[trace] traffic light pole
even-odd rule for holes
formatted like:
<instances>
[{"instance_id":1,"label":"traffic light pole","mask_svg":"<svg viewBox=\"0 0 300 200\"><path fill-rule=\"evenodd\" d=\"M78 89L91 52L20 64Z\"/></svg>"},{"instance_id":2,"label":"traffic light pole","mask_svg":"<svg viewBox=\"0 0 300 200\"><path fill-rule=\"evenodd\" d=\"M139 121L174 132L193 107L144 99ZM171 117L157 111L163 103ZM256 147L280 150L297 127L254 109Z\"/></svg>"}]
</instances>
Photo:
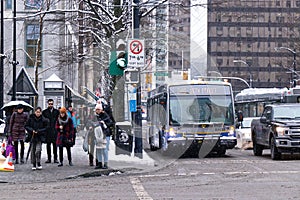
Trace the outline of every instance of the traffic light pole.
<instances>
[{"instance_id":1,"label":"traffic light pole","mask_svg":"<svg viewBox=\"0 0 300 200\"><path fill-rule=\"evenodd\" d=\"M138 68L139 80L137 86L137 111L133 113L132 114L132 119L134 123L134 131L135 141L134 154L136 157L143 158L143 147L142 128L142 122L141 103L141 85L140 72L140 68ZM139 38L139 28L140 24L139 7L139 0L134 0L133 15L133 38L135 39Z\"/></svg>"}]
</instances>

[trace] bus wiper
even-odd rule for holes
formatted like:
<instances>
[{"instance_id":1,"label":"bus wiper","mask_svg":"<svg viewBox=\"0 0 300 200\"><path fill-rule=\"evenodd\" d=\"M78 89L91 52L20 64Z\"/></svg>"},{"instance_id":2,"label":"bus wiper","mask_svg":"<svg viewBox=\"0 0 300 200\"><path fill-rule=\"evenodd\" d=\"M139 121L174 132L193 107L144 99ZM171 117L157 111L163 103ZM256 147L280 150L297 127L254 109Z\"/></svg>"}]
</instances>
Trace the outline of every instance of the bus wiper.
<instances>
[{"instance_id":1,"label":"bus wiper","mask_svg":"<svg viewBox=\"0 0 300 200\"><path fill-rule=\"evenodd\" d=\"M287 117L284 116L280 117L275 117L275 119L293 119L293 117Z\"/></svg>"}]
</instances>

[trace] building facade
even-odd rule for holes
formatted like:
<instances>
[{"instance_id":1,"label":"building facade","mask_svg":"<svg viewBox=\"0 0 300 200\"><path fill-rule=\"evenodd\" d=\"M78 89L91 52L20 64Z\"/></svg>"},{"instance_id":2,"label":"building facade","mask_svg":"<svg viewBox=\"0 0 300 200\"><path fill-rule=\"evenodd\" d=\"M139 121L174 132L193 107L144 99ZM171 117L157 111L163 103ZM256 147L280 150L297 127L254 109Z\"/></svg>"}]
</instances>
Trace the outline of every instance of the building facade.
<instances>
[{"instance_id":1,"label":"building facade","mask_svg":"<svg viewBox=\"0 0 300 200\"><path fill-rule=\"evenodd\" d=\"M299 11L300 5L300 0L276 0L272 1L266 0L245 1L241 0L230 1L216 0L208 1L208 71L211 69L217 70L223 76L244 78L248 83L252 78L252 87L290 87L292 79L298 79L297 68L296 64L298 59L296 55L299 50L300 15ZM247 86L241 82L232 80L235 90L239 91Z\"/></svg>"}]
</instances>

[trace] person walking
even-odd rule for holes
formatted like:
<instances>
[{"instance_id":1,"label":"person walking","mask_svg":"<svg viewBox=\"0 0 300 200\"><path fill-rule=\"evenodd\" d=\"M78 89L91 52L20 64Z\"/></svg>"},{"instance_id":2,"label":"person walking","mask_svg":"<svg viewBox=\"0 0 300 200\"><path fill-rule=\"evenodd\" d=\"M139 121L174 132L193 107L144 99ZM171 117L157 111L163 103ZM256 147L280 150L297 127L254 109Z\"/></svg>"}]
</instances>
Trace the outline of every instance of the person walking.
<instances>
[{"instance_id":1,"label":"person walking","mask_svg":"<svg viewBox=\"0 0 300 200\"><path fill-rule=\"evenodd\" d=\"M24 112L24 109L22 104L20 104L16 106L16 110L18 111L13 112L13 113L10 119L9 128L9 133L12 138L13 143L15 150L16 157L15 162L15 164L19 164L19 160L18 162L19 156L18 145L20 141L21 150L20 148L20 163L23 164L24 162L24 149L25 129L25 125L28 119L28 114Z\"/></svg>"},{"instance_id":2,"label":"person walking","mask_svg":"<svg viewBox=\"0 0 300 200\"><path fill-rule=\"evenodd\" d=\"M54 105L54 100L52 99L48 99L48 107L44 110L42 111L42 115L49 120L49 125L47 130L46 139L47 158L48 158L45 163L51 163L51 144L53 148L53 153L54 163L58 163L57 154L56 137L57 139L57 131L55 128L56 121L58 117L59 113L58 109L55 109L53 103Z\"/></svg>"},{"instance_id":3,"label":"person walking","mask_svg":"<svg viewBox=\"0 0 300 200\"><path fill-rule=\"evenodd\" d=\"M42 142L45 142L46 138L46 135L49 124L49 119L45 118L42 114L42 108L38 106L35 110L34 114L31 114L25 126L25 128L30 135L31 141L31 160L32 166L33 164L32 170L34 170L38 169L38 170L42 169L41 162L41 160Z\"/></svg>"},{"instance_id":4,"label":"person walking","mask_svg":"<svg viewBox=\"0 0 300 200\"><path fill-rule=\"evenodd\" d=\"M59 149L59 160L60 162L58 166L59 167L63 166L63 147L65 147L67 151L67 154L70 167L71 166L73 166L71 152L71 148L74 144L74 140L73 142L74 136L74 128L73 124L72 119L67 116L67 111L65 107L61 107L60 109L60 113L58 119L57 119L55 127L58 133L56 143Z\"/></svg>"},{"instance_id":5,"label":"person walking","mask_svg":"<svg viewBox=\"0 0 300 200\"><path fill-rule=\"evenodd\" d=\"M74 145L75 145L76 136L77 132L77 118L75 110L74 112L73 109L72 105L69 105L68 108L67 114L69 118L71 118L73 123L74 129L74 139L73 137Z\"/></svg>"},{"instance_id":6,"label":"person walking","mask_svg":"<svg viewBox=\"0 0 300 200\"><path fill-rule=\"evenodd\" d=\"M93 163L95 151L95 137L93 125L94 113L94 111L92 111L88 116L85 122L85 126L86 132L85 136L87 140L88 146L89 164L89 166L94 166L94 161ZM96 157L96 164L96 166L98 162Z\"/></svg>"},{"instance_id":7,"label":"person walking","mask_svg":"<svg viewBox=\"0 0 300 200\"><path fill-rule=\"evenodd\" d=\"M96 113L94 121L97 127L99 124L102 129L105 136L106 142L106 146L104 150L104 165L102 165L102 163L99 159L97 166L94 168L97 169L101 169L99 168L107 169L108 167L108 155L109 147L111 132L110 126L114 125L113 124L113 122L109 116L103 109L103 108L102 104L97 104L95 107L95 113ZM96 156L98 159L97 150L96 152Z\"/></svg>"}]
</instances>

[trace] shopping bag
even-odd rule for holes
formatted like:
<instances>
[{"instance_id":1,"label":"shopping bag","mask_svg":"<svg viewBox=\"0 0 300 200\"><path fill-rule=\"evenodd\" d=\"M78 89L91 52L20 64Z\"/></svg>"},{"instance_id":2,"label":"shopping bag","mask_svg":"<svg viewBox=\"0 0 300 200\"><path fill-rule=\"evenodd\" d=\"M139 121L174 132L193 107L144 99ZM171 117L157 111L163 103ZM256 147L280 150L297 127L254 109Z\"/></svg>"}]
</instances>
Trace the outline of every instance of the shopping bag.
<instances>
[{"instance_id":1,"label":"shopping bag","mask_svg":"<svg viewBox=\"0 0 300 200\"><path fill-rule=\"evenodd\" d=\"M6 157L9 156L10 152L12 152L12 158L15 159L16 159L16 155L14 146L12 144L12 139L10 136L7 141L6 150Z\"/></svg>"}]
</instances>

